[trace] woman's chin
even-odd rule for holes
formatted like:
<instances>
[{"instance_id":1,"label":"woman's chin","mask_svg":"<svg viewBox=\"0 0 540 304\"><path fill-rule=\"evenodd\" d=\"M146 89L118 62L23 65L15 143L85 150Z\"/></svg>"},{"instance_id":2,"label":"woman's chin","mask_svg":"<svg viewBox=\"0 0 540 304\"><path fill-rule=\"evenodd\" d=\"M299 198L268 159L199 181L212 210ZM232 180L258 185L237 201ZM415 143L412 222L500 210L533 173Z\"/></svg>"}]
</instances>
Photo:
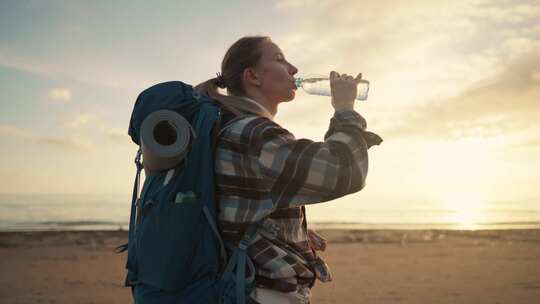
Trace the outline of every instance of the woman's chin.
<instances>
[{"instance_id":1,"label":"woman's chin","mask_svg":"<svg viewBox=\"0 0 540 304\"><path fill-rule=\"evenodd\" d=\"M284 100L284 102L288 102L294 100L295 96L295 92L296 91L292 90L291 91L286 97Z\"/></svg>"}]
</instances>

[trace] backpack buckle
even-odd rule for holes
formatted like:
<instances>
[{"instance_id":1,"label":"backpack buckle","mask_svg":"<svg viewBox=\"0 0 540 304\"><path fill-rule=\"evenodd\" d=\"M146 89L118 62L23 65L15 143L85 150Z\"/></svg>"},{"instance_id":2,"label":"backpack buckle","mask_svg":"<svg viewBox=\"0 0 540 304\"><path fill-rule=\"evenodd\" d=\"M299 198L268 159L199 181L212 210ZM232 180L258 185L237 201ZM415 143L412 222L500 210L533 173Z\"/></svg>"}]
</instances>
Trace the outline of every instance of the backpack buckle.
<instances>
[{"instance_id":1,"label":"backpack buckle","mask_svg":"<svg viewBox=\"0 0 540 304\"><path fill-rule=\"evenodd\" d=\"M249 245L249 244L251 240L248 238L242 238L239 243L238 246L239 249L242 250L246 250Z\"/></svg>"},{"instance_id":2,"label":"backpack buckle","mask_svg":"<svg viewBox=\"0 0 540 304\"><path fill-rule=\"evenodd\" d=\"M142 170L144 166L142 165L141 160L142 154L142 150L140 147L139 150L138 150L134 161L136 165L137 169L138 170Z\"/></svg>"},{"instance_id":3,"label":"backpack buckle","mask_svg":"<svg viewBox=\"0 0 540 304\"><path fill-rule=\"evenodd\" d=\"M247 248L255 237L257 229L257 223L251 223L245 231L243 236L239 242L238 247L241 250L246 250Z\"/></svg>"}]
</instances>

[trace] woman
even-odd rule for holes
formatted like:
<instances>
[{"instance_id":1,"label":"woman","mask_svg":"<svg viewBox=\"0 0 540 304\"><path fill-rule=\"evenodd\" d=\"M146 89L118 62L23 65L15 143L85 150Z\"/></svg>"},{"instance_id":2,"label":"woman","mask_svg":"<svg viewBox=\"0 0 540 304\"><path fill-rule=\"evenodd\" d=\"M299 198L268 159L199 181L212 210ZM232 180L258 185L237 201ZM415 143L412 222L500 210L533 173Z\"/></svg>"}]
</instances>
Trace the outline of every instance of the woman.
<instances>
[{"instance_id":1,"label":"woman","mask_svg":"<svg viewBox=\"0 0 540 304\"><path fill-rule=\"evenodd\" d=\"M199 91L217 100L223 107L223 128L217 143L216 166L218 204L220 229L224 239L237 245L248 226L257 225L256 234L249 244L247 252L255 265L257 287L250 297L251 303L309 303L310 290L316 279L326 282L332 280L326 264L314 252L325 248L325 242L312 231L307 231L304 205L325 202L363 189L368 168L368 149L373 143L365 130L366 122L354 109L356 90L361 74L356 77L331 72L330 76L332 95L331 101L335 111L323 143L297 138L272 120L280 103L294 100L296 87L293 77L299 70L286 60L281 50L269 37L243 37L229 48L222 62L221 74L197 86ZM218 87L226 88L228 95L219 94Z\"/></svg>"}]
</instances>

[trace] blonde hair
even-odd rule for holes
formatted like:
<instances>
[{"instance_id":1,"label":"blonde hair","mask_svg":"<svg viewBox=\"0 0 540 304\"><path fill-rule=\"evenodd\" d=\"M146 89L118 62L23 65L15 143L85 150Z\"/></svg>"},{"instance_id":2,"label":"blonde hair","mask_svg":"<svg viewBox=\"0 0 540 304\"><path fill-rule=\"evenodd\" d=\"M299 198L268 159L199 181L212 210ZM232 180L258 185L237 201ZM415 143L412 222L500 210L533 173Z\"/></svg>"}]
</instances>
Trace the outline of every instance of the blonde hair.
<instances>
[{"instance_id":1,"label":"blonde hair","mask_svg":"<svg viewBox=\"0 0 540 304\"><path fill-rule=\"evenodd\" d=\"M247 68L255 66L261 58L262 53L260 47L261 42L271 39L266 36L248 36L240 39L231 46L226 53L223 59L221 67L221 75L198 84L195 88L199 93L206 95L214 99L236 115L250 113L271 118L271 114L261 105L245 97L246 93L242 80L243 71ZM217 87L227 88L227 95L221 94Z\"/></svg>"}]
</instances>

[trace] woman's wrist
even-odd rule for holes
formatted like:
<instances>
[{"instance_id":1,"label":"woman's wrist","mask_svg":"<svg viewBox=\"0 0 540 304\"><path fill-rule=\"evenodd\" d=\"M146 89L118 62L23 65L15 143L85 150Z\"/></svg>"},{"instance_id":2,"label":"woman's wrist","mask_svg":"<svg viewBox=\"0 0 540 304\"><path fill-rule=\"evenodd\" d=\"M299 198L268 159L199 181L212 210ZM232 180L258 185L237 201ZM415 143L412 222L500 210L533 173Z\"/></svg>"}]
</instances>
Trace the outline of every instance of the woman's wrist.
<instances>
[{"instance_id":1,"label":"woman's wrist","mask_svg":"<svg viewBox=\"0 0 540 304\"><path fill-rule=\"evenodd\" d=\"M334 106L334 108L336 112L339 111L350 110L354 110L354 104L349 104L351 105L344 105Z\"/></svg>"}]
</instances>

